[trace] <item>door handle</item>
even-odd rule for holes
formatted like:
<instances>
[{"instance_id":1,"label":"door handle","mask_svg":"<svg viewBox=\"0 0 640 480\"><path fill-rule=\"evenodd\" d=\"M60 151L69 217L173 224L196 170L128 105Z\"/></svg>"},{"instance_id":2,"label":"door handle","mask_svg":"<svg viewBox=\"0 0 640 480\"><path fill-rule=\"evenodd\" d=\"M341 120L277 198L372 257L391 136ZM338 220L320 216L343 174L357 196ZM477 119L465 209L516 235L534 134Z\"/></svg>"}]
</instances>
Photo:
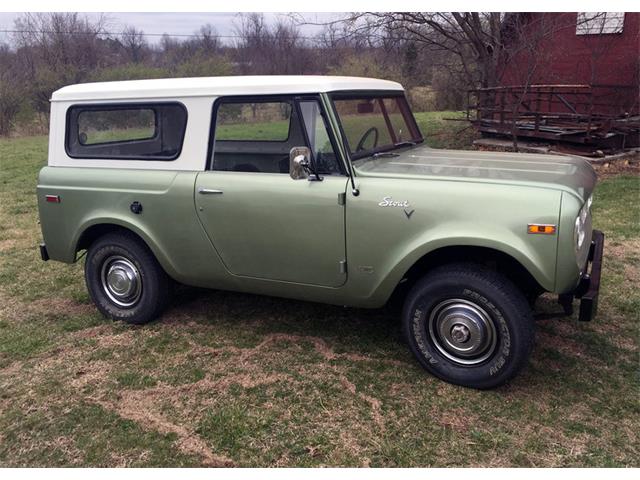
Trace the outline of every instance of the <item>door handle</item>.
<instances>
[{"instance_id":1,"label":"door handle","mask_svg":"<svg viewBox=\"0 0 640 480\"><path fill-rule=\"evenodd\" d=\"M201 194L223 194L223 191L219 190L203 188L204 187L200 187L199 189L198 187L198 193Z\"/></svg>"}]
</instances>

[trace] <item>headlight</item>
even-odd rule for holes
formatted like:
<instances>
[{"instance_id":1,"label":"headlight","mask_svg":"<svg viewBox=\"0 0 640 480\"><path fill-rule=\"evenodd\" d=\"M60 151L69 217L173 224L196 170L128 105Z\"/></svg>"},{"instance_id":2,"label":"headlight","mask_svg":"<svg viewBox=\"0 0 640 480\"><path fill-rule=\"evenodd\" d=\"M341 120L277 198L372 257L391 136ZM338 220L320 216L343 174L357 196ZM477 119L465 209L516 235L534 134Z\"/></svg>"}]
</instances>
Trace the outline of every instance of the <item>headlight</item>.
<instances>
[{"instance_id":1,"label":"headlight","mask_svg":"<svg viewBox=\"0 0 640 480\"><path fill-rule=\"evenodd\" d=\"M590 196L585 203L579 213L576 219L574 229L574 236L576 248L576 251L580 251L584 243L586 236L585 226L587 222L587 219L590 213L590 209L592 204L592 196Z\"/></svg>"},{"instance_id":2,"label":"headlight","mask_svg":"<svg viewBox=\"0 0 640 480\"><path fill-rule=\"evenodd\" d=\"M584 228L584 221L587 218L580 215L576 218L574 230L574 238L576 242L576 251L580 250L584 242L586 235Z\"/></svg>"}]
</instances>

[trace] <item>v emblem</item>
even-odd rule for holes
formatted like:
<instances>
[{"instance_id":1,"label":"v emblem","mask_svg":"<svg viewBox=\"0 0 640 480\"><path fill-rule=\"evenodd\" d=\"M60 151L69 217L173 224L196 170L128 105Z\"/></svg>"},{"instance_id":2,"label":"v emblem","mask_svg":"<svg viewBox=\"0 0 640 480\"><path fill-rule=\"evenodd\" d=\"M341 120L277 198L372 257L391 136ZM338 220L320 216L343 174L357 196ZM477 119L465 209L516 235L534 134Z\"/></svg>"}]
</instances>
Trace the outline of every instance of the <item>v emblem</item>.
<instances>
[{"instance_id":1,"label":"v emblem","mask_svg":"<svg viewBox=\"0 0 640 480\"><path fill-rule=\"evenodd\" d=\"M411 212L407 212L406 208L405 210L403 210L408 220L409 219L410 219L413 214L415 211L415 209L410 211Z\"/></svg>"}]
</instances>

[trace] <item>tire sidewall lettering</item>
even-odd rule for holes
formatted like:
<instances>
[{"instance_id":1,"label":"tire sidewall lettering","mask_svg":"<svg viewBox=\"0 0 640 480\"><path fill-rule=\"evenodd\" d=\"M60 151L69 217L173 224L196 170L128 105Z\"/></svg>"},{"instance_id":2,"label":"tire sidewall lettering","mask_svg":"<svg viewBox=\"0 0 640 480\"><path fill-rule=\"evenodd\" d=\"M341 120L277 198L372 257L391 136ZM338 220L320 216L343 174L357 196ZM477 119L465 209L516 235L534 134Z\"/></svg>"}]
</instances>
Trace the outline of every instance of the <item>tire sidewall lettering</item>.
<instances>
[{"instance_id":1,"label":"tire sidewall lettering","mask_svg":"<svg viewBox=\"0 0 640 480\"><path fill-rule=\"evenodd\" d=\"M477 366L464 366L443 358L431 344L427 331L427 323L430 312L430 306L436 305L437 301L422 301L412 308L411 327L412 336L416 347L426 362L433 366L441 364L446 368L458 368L467 370L482 369L486 371L489 376L493 377L503 370L509 363L508 361L511 353L511 333L506 320L500 309L486 297L474 290L465 288L458 294L476 303L488 312L495 323L498 334L498 347L492 358Z\"/></svg>"},{"instance_id":2,"label":"tire sidewall lettering","mask_svg":"<svg viewBox=\"0 0 640 480\"><path fill-rule=\"evenodd\" d=\"M422 308L415 308L413 314L412 326L413 334L417 347L428 362L433 365L437 364L438 362L429 351L426 345L425 339L426 330L424 329L425 321L425 316Z\"/></svg>"}]
</instances>

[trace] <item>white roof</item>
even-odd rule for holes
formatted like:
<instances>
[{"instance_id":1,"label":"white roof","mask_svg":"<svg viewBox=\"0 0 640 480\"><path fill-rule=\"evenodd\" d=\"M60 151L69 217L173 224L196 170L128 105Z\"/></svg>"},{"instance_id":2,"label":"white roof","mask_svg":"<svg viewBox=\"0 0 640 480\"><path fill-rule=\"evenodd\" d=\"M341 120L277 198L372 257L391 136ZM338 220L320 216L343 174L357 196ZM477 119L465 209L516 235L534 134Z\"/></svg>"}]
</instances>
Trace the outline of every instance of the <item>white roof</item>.
<instances>
[{"instance_id":1,"label":"white roof","mask_svg":"<svg viewBox=\"0 0 640 480\"><path fill-rule=\"evenodd\" d=\"M208 77L156 79L77 84L64 87L52 93L51 101L104 100L206 96L238 95L289 94L298 94L354 90L404 90L398 82L368 78L332 76L229 76L227 77Z\"/></svg>"}]
</instances>

